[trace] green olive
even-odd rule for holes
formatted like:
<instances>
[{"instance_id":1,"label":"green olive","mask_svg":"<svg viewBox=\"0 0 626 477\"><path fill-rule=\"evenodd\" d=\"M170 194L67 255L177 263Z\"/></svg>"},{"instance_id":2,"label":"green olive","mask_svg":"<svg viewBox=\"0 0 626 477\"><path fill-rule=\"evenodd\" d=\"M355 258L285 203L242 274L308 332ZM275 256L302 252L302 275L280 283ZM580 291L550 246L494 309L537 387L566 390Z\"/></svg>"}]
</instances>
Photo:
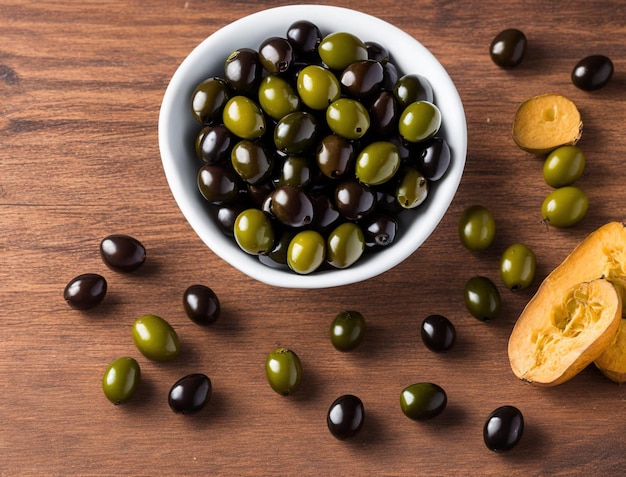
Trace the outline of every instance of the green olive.
<instances>
[{"instance_id":1,"label":"green olive","mask_svg":"<svg viewBox=\"0 0 626 477\"><path fill-rule=\"evenodd\" d=\"M275 75L267 75L261 82L258 94L260 107L274 120L278 120L290 113L298 110L300 106L300 98L289 83L282 77Z\"/></svg>"},{"instance_id":2,"label":"green olive","mask_svg":"<svg viewBox=\"0 0 626 477\"><path fill-rule=\"evenodd\" d=\"M464 286L464 299L466 307L472 316L479 320L487 323L493 320L499 315L501 307L501 296L496 286L489 278L481 276L476 276L469 279Z\"/></svg>"},{"instance_id":3,"label":"green olive","mask_svg":"<svg viewBox=\"0 0 626 477\"><path fill-rule=\"evenodd\" d=\"M315 65L310 65L305 67L299 72L296 85L297 91L303 103L307 106L315 110L325 110L331 103L340 98L341 94L341 87L338 79L331 71L321 66Z\"/></svg>"},{"instance_id":4,"label":"green olive","mask_svg":"<svg viewBox=\"0 0 626 477\"><path fill-rule=\"evenodd\" d=\"M355 175L363 183L367 185L377 185L385 183L394 176L398 169L401 161L399 151L395 144L387 141L376 141L363 148L357 157Z\"/></svg>"},{"instance_id":5,"label":"green olive","mask_svg":"<svg viewBox=\"0 0 626 477\"><path fill-rule=\"evenodd\" d=\"M364 338L366 327L366 323L364 317L360 312L352 310L343 311L336 315L331 324L330 331L330 339L333 346L338 350L344 352L351 351L358 347Z\"/></svg>"},{"instance_id":6,"label":"green olive","mask_svg":"<svg viewBox=\"0 0 626 477\"><path fill-rule=\"evenodd\" d=\"M290 242L287 253L287 263L290 268L297 273L302 274L308 274L319 268L324 261L326 253L326 246L324 238L319 232L312 230L304 230L296 234Z\"/></svg>"},{"instance_id":7,"label":"green olive","mask_svg":"<svg viewBox=\"0 0 626 477\"><path fill-rule=\"evenodd\" d=\"M352 222L345 222L334 229L329 235L327 241L327 260L334 268L347 268L356 262L361 256L365 248L365 241L363 232L360 226Z\"/></svg>"},{"instance_id":8,"label":"green olive","mask_svg":"<svg viewBox=\"0 0 626 477\"><path fill-rule=\"evenodd\" d=\"M427 198L429 187L429 183L422 173L412 167L407 167L401 177L399 184L396 189L396 198L398 203L405 209L412 209L422 204Z\"/></svg>"},{"instance_id":9,"label":"green olive","mask_svg":"<svg viewBox=\"0 0 626 477\"><path fill-rule=\"evenodd\" d=\"M574 186L566 186L553 190L544 200L541 209L544 222L552 226L559 228L571 227L582 220L586 214L589 205L588 198L582 190Z\"/></svg>"},{"instance_id":10,"label":"green olive","mask_svg":"<svg viewBox=\"0 0 626 477\"><path fill-rule=\"evenodd\" d=\"M494 217L488 209L480 205L474 205L465 209L459 218L458 227L459 238L464 246L471 251L479 251L484 250L490 246L494 240L496 227Z\"/></svg>"},{"instance_id":11,"label":"green olive","mask_svg":"<svg viewBox=\"0 0 626 477\"><path fill-rule=\"evenodd\" d=\"M258 104L246 96L235 96L228 100L223 111L223 123L232 133L244 139L253 139L261 137L265 133L266 127L265 118Z\"/></svg>"},{"instance_id":12,"label":"green olive","mask_svg":"<svg viewBox=\"0 0 626 477\"><path fill-rule=\"evenodd\" d=\"M440 129L442 118L440 111L436 105L427 101L417 101L408 105L403 111L400 117L398 128L401 135L404 139L412 143L422 142L435 136Z\"/></svg>"},{"instance_id":13,"label":"green olive","mask_svg":"<svg viewBox=\"0 0 626 477\"><path fill-rule=\"evenodd\" d=\"M136 346L143 355L149 359L156 361L170 361L178 355L180 350L179 339L175 330L169 323L159 316L151 314L147 314L140 317L135 321L132 327L132 334L133 340Z\"/></svg>"},{"instance_id":14,"label":"green olive","mask_svg":"<svg viewBox=\"0 0 626 477\"><path fill-rule=\"evenodd\" d=\"M316 138L318 128L316 119L314 115L308 112L302 111L297 111L288 114L279 120L274 129L274 144L279 151L286 154L299 154L312 147Z\"/></svg>"},{"instance_id":15,"label":"green olive","mask_svg":"<svg viewBox=\"0 0 626 477\"><path fill-rule=\"evenodd\" d=\"M122 357L116 359L107 367L103 377L102 385L103 391L108 400L117 405L128 401L134 395L140 379L140 367L138 363L134 358L128 357Z\"/></svg>"},{"instance_id":16,"label":"green olive","mask_svg":"<svg viewBox=\"0 0 626 477\"><path fill-rule=\"evenodd\" d=\"M547 184L556 188L570 185L576 181L582 176L585 166L585 155L579 147L575 146L563 146L556 149L549 154L544 162L543 171L544 178Z\"/></svg>"},{"instance_id":17,"label":"green olive","mask_svg":"<svg viewBox=\"0 0 626 477\"><path fill-rule=\"evenodd\" d=\"M500 274L504 284L510 289L514 291L524 289L530 286L534 280L536 268L536 257L533 251L525 244L518 243L510 246L503 252L500 262Z\"/></svg>"},{"instance_id":18,"label":"green olive","mask_svg":"<svg viewBox=\"0 0 626 477\"><path fill-rule=\"evenodd\" d=\"M366 45L356 36L347 32L334 32L324 37L318 47L318 53L323 62L330 68L336 70L342 70L356 61L369 59Z\"/></svg>"},{"instance_id":19,"label":"green olive","mask_svg":"<svg viewBox=\"0 0 626 477\"><path fill-rule=\"evenodd\" d=\"M266 377L272 389L277 393L285 396L293 394L299 388L302 377L302 367L301 362L296 353L289 349L281 347L270 352L266 359Z\"/></svg>"},{"instance_id":20,"label":"green olive","mask_svg":"<svg viewBox=\"0 0 626 477\"><path fill-rule=\"evenodd\" d=\"M445 408L447 404L447 396L444 390L437 384L426 382L421 382L409 386L403 389L400 395L400 403L402 411L408 418L419 421L430 419L440 414Z\"/></svg>"},{"instance_id":21,"label":"green olive","mask_svg":"<svg viewBox=\"0 0 626 477\"><path fill-rule=\"evenodd\" d=\"M338 135L347 139L359 139L365 135L370 125L370 119L368 111L363 104L358 101L347 98L340 98L329 105L326 111L326 117L327 123L331 130Z\"/></svg>"},{"instance_id":22,"label":"green olive","mask_svg":"<svg viewBox=\"0 0 626 477\"><path fill-rule=\"evenodd\" d=\"M241 249L250 254L255 255L264 254L269 252L273 248L275 236L272 224L268 216L261 210L254 208L250 208L241 212L235 220L234 227L234 236L237 243Z\"/></svg>"},{"instance_id":23,"label":"green olive","mask_svg":"<svg viewBox=\"0 0 626 477\"><path fill-rule=\"evenodd\" d=\"M272 151L261 143L252 140L244 139L235 144L231 152L231 162L234 170L236 171L240 178L250 184L258 184L264 181L268 177L272 170L274 161Z\"/></svg>"}]
</instances>

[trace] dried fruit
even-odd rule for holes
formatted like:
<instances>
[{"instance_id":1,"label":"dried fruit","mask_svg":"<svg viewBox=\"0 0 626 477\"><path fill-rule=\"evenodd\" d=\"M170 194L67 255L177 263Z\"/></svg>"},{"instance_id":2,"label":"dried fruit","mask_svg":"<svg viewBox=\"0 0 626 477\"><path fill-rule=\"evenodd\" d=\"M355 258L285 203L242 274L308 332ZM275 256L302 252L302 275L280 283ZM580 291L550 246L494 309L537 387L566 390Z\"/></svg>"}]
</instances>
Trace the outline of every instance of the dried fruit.
<instances>
[{"instance_id":1,"label":"dried fruit","mask_svg":"<svg viewBox=\"0 0 626 477\"><path fill-rule=\"evenodd\" d=\"M582 136L583 125L580 114L575 104L567 98L558 94L542 94L528 99L520 105L514 116L512 133L514 141L521 149L534 154L547 154L558 147L566 145L575 145Z\"/></svg>"},{"instance_id":2,"label":"dried fruit","mask_svg":"<svg viewBox=\"0 0 626 477\"><path fill-rule=\"evenodd\" d=\"M613 381L620 384L626 382L626 318L622 318L616 339L612 344L607 347L594 363L599 370L608 378Z\"/></svg>"}]
</instances>

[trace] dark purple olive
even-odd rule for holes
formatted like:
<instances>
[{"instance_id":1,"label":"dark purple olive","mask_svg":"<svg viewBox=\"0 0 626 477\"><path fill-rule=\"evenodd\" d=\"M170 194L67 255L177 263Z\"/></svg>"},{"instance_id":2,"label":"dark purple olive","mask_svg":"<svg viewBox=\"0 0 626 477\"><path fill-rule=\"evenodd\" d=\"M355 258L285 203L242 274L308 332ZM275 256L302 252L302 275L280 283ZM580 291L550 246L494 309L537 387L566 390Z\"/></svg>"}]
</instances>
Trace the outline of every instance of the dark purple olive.
<instances>
[{"instance_id":1,"label":"dark purple olive","mask_svg":"<svg viewBox=\"0 0 626 477\"><path fill-rule=\"evenodd\" d=\"M522 60L525 54L527 45L527 39L524 33L517 29L512 28L504 30L494 37L490 45L490 57L495 64L501 67L513 67L518 65Z\"/></svg>"},{"instance_id":2,"label":"dark purple olive","mask_svg":"<svg viewBox=\"0 0 626 477\"><path fill-rule=\"evenodd\" d=\"M224 65L224 76L228 83L236 92L253 96L258 93L258 89L262 76L262 66L257 51L250 48L241 48L231 53L227 58Z\"/></svg>"},{"instance_id":3,"label":"dark purple olive","mask_svg":"<svg viewBox=\"0 0 626 477\"><path fill-rule=\"evenodd\" d=\"M357 182L356 180L348 180L341 183L336 187L334 197L334 204L336 208L342 216L349 220L359 220L365 217L374 210L376 203L376 193L366 186Z\"/></svg>"},{"instance_id":4,"label":"dark purple olive","mask_svg":"<svg viewBox=\"0 0 626 477\"><path fill-rule=\"evenodd\" d=\"M291 66L294 59L294 53L292 44L286 38L278 37L270 37L263 41L259 47L259 58L262 65L266 71L272 74L280 74L286 72Z\"/></svg>"},{"instance_id":5,"label":"dark purple olive","mask_svg":"<svg viewBox=\"0 0 626 477\"><path fill-rule=\"evenodd\" d=\"M375 93L380 89L384 79L384 70L382 65L377 61L368 59L354 62L344 69L340 77L340 83L344 92L350 96L356 98L363 98L371 95Z\"/></svg>"},{"instance_id":6,"label":"dark purple olive","mask_svg":"<svg viewBox=\"0 0 626 477\"><path fill-rule=\"evenodd\" d=\"M314 219L312 224L312 228L323 234L329 231L337 225L340 218L340 214L336 209L330 199L325 194L313 194L311 198L314 210Z\"/></svg>"},{"instance_id":7,"label":"dark purple olive","mask_svg":"<svg viewBox=\"0 0 626 477\"><path fill-rule=\"evenodd\" d=\"M98 274L92 273L85 273L73 278L66 286L64 290L64 298L70 307L80 310L87 310L93 308L102 302L106 294L107 288L107 283L104 277Z\"/></svg>"},{"instance_id":8,"label":"dark purple olive","mask_svg":"<svg viewBox=\"0 0 626 477\"><path fill-rule=\"evenodd\" d=\"M314 209L311 200L306 193L297 187L289 186L280 186L274 190L270 196L269 210L274 217L287 226L296 227L303 227L312 223L314 215Z\"/></svg>"},{"instance_id":9,"label":"dark purple olive","mask_svg":"<svg viewBox=\"0 0 626 477\"><path fill-rule=\"evenodd\" d=\"M128 235L122 234L114 234L106 237L100 242L100 251L101 257L106 265L112 270L122 272L132 272L140 268L145 261L146 255L146 249L140 241Z\"/></svg>"},{"instance_id":10,"label":"dark purple olive","mask_svg":"<svg viewBox=\"0 0 626 477\"><path fill-rule=\"evenodd\" d=\"M172 387L169 392L168 399L168 403L170 407L174 412L186 415L190 414L194 414L202 410L210 400L212 392L212 386L211 381L206 375L199 373L190 374L178 380Z\"/></svg>"},{"instance_id":11,"label":"dark purple olive","mask_svg":"<svg viewBox=\"0 0 626 477\"><path fill-rule=\"evenodd\" d=\"M484 442L489 449L495 452L502 452L510 450L518 444L522 436L524 428L524 419L520 410L513 406L506 405L498 408L490 414L485 423L483 431Z\"/></svg>"},{"instance_id":12,"label":"dark purple olive","mask_svg":"<svg viewBox=\"0 0 626 477\"><path fill-rule=\"evenodd\" d=\"M454 325L444 316L435 314L427 317L423 320L421 327L421 338L426 347L432 351L439 353L446 352L452 349L456 341L456 331Z\"/></svg>"},{"instance_id":13,"label":"dark purple olive","mask_svg":"<svg viewBox=\"0 0 626 477\"><path fill-rule=\"evenodd\" d=\"M395 84L393 90L395 96L401 107L403 108L412 103L418 101L434 102L434 94L432 86L426 77L416 74L406 74L398 79Z\"/></svg>"},{"instance_id":14,"label":"dark purple olive","mask_svg":"<svg viewBox=\"0 0 626 477\"><path fill-rule=\"evenodd\" d=\"M293 23L289 27L286 34L287 38L292 45L296 53L308 55L315 53L322 39L322 34L319 29L313 22L302 20Z\"/></svg>"},{"instance_id":15,"label":"dark purple olive","mask_svg":"<svg viewBox=\"0 0 626 477\"><path fill-rule=\"evenodd\" d=\"M345 176L354 166L356 155L353 144L348 140L335 134L330 134L323 138L318 146L316 154L316 161L320 170L325 176L335 179Z\"/></svg>"},{"instance_id":16,"label":"dark purple olive","mask_svg":"<svg viewBox=\"0 0 626 477\"><path fill-rule=\"evenodd\" d=\"M327 423L329 430L334 437L340 440L344 440L355 436L361 429L363 425L365 417L365 411L361 399L353 395L343 395L335 400L331 405L328 411L327 418Z\"/></svg>"},{"instance_id":17,"label":"dark purple olive","mask_svg":"<svg viewBox=\"0 0 626 477\"><path fill-rule=\"evenodd\" d=\"M366 219L363 225L365 244L369 249L379 249L391 245L394 241L398 228L398 224L396 220L389 216L384 214L376 213L376 214ZM397 202L394 197L394 202L397 203Z\"/></svg>"},{"instance_id":18,"label":"dark purple olive","mask_svg":"<svg viewBox=\"0 0 626 477\"><path fill-rule=\"evenodd\" d=\"M236 202L234 203L224 204L213 209L217 224L222 232L229 237L234 237L234 224L237 217L241 212L248 208L248 206L242 203Z\"/></svg>"},{"instance_id":19,"label":"dark purple olive","mask_svg":"<svg viewBox=\"0 0 626 477\"><path fill-rule=\"evenodd\" d=\"M218 205L231 202L238 196L240 188L240 181L236 173L231 169L221 165L206 165L199 168L197 179L199 189L204 198L211 203Z\"/></svg>"},{"instance_id":20,"label":"dark purple olive","mask_svg":"<svg viewBox=\"0 0 626 477\"><path fill-rule=\"evenodd\" d=\"M371 41L367 41L365 44L367 51L369 59L377 61L384 65L386 63L390 60L390 56L389 51L385 47L380 44L376 42Z\"/></svg>"},{"instance_id":21,"label":"dark purple olive","mask_svg":"<svg viewBox=\"0 0 626 477\"><path fill-rule=\"evenodd\" d=\"M216 164L225 162L230 159L231 151L234 145L239 140L222 124L212 126L208 126L202 129L198 136L197 152L200 159L207 164Z\"/></svg>"},{"instance_id":22,"label":"dark purple olive","mask_svg":"<svg viewBox=\"0 0 626 477\"><path fill-rule=\"evenodd\" d=\"M193 115L197 121L203 124L208 124L221 119L223 109L230 96L228 85L223 79L216 77L212 77L207 79L198 85L193 92L191 98L191 107Z\"/></svg>"},{"instance_id":23,"label":"dark purple olive","mask_svg":"<svg viewBox=\"0 0 626 477\"><path fill-rule=\"evenodd\" d=\"M221 310L219 299L212 289L206 286L197 284L189 286L185 291L183 295L183 306L187 315L191 320L200 325L208 325L213 323L219 318Z\"/></svg>"},{"instance_id":24,"label":"dark purple olive","mask_svg":"<svg viewBox=\"0 0 626 477\"><path fill-rule=\"evenodd\" d=\"M591 55L579 61L574 68L571 76L573 84L580 89L587 91L593 91L603 88L610 80L614 71L614 67L612 61L607 57L603 55Z\"/></svg>"},{"instance_id":25,"label":"dark purple olive","mask_svg":"<svg viewBox=\"0 0 626 477\"><path fill-rule=\"evenodd\" d=\"M430 181L435 181L440 180L448 169L451 162L451 153L449 145L443 138L435 137L421 146L418 153L415 158L415 164L417 169Z\"/></svg>"},{"instance_id":26,"label":"dark purple olive","mask_svg":"<svg viewBox=\"0 0 626 477\"><path fill-rule=\"evenodd\" d=\"M389 91L382 91L372 103L368 110L370 117L370 130L378 135L389 136L395 131L399 115L399 107L396 99L393 93Z\"/></svg>"}]
</instances>

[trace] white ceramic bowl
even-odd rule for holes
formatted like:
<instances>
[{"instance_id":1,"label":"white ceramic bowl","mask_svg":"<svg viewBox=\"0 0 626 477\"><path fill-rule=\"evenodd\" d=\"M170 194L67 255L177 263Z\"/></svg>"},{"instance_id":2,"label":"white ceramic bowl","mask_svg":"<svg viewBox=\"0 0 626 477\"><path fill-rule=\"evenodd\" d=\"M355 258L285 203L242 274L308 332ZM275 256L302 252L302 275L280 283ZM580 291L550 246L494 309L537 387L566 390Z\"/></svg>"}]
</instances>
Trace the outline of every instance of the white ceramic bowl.
<instances>
[{"instance_id":1,"label":"white ceramic bowl","mask_svg":"<svg viewBox=\"0 0 626 477\"><path fill-rule=\"evenodd\" d=\"M396 266L417 250L431 234L446 212L458 188L465 164L467 143L467 131L464 111L460 97L452 81L440 63L420 42L398 28L370 15L344 8L318 5L293 5L264 10L236 21L215 32L198 45L181 64L173 76L166 90L161 106L158 129L160 150L165 174L176 202L193 229L209 248L221 258L250 277L271 285L292 288L323 288L349 284L372 278ZM293 22L304 19L315 23L324 34L339 31L349 31L365 41L374 41L386 46L401 73L419 73L429 79L434 89L435 101L443 116L441 133L452 150L452 162L445 176L433 184L426 202L415 210L401 213L398 234L394 243L383 251L364 255L359 261L349 268L317 271L307 275L299 275L291 271L274 269L259 263L258 258L244 253L233 240L222 233L209 212L205 201L197 190L197 174L200 164L194 153L194 142L199 126L190 113L190 98L195 86L208 77L222 75L224 59L234 50L241 47L257 48L264 39L271 36L285 36L287 29Z\"/></svg>"}]
</instances>

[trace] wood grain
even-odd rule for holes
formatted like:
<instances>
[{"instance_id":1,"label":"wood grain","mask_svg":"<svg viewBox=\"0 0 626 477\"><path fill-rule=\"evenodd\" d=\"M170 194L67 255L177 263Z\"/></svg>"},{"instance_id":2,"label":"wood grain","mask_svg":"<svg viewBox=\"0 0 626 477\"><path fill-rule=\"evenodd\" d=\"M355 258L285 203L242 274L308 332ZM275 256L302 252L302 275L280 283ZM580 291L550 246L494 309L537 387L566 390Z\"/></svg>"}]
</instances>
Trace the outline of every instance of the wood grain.
<instances>
[{"instance_id":1,"label":"wood grain","mask_svg":"<svg viewBox=\"0 0 626 477\"><path fill-rule=\"evenodd\" d=\"M281 2L159 1L3 1L0 10L0 475L15 475L616 475L624 473L626 388L611 383L592 367L556 389L539 389L518 381L507 366L506 343L515 319L540 282L584 236L607 221L625 219L626 6L621 0L576 2L510 1L339 1L335 4L355 8L395 24L417 38L436 55L455 81L466 108L469 137L467 168L452 207L427 243L404 263L379 277L354 286L312 291L276 289L253 281L227 265L200 242L176 206L161 169L156 128L161 99L169 79L185 56L205 37L235 19ZM587 218L572 230L549 230L540 223L539 205L549 190L541 177L541 160L517 150L510 136L511 117L522 99L552 90L568 96L580 107L585 127L581 144L589 164L580 184L592 202ZM464 310L461 293L465 280L478 273L497 279L499 256L508 244L526 242L538 254L538 278L531 289L515 294L503 290L503 316L488 326L477 322ZM130 338L131 322L143 313L157 313L172 322L181 337L183 353L173 364L155 364L139 357ZM482 443L482 427L487 414L502 404L518 405L527 420L521 444L507 455L492 454ZM170 385L183 374L199 371L209 374L216 390L209 408L193 419L174 415L165 403ZM265 354L278 344L291 347L301 356L306 374L301 392L289 399L273 394L264 377ZM416 381L435 381L448 391L449 408L433 422L416 424L403 417L398 402L401 388ZM99 383L106 364L122 354L138 357L144 378L135 400L115 408L103 397ZM142 240L149 252L145 268L132 276L108 271L98 256L98 242L109 233L128 233ZM489 207L497 218L497 241L485 253L471 254L460 245L455 232L460 211L477 202ZM357 393L365 403L367 419L361 435L351 442L337 442L325 428L326 410L343 393ZM61 298L66 281L84 271L105 274L110 290L102 306L88 314L70 310ZM352 354L334 352L327 337L329 322L339 310L361 309L370 325L364 345ZM222 301L223 317L210 329L201 329L183 315L181 293L191 283L205 283L214 289ZM606 88L592 94L577 90L568 78L575 62L595 52L610 56L617 73ZM530 40L524 64L507 72L492 65L487 48L494 34L507 27L521 28ZM419 323L428 313L443 313L455 323L459 338L455 351L442 357L427 351L419 339Z\"/></svg>"}]
</instances>

